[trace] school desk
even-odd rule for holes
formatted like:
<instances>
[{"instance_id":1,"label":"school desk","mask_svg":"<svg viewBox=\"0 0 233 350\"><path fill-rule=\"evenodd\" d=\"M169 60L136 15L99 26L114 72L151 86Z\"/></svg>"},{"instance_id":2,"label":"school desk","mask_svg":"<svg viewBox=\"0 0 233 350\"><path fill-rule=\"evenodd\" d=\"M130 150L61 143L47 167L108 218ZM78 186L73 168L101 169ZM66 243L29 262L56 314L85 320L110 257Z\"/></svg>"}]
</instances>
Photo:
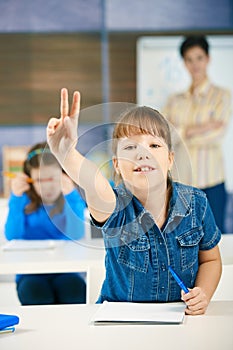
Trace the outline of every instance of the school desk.
<instances>
[{"instance_id":1,"label":"school desk","mask_svg":"<svg viewBox=\"0 0 233 350\"><path fill-rule=\"evenodd\" d=\"M96 240L98 241L92 240L93 241L82 240L74 242L72 241L63 241L56 247L52 249L25 250L3 251L0 245L0 275L7 275L24 274L72 272L86 272L87 294L87 303L93 303L96 301L98 294L98 289L101 285L104 275L104 260L105 252L102 246L102 240Z\"/></svg>"},{"instance_id":2,"label":"school desk","mask_svg":"<svg viewBox=\"0 0 233 350\"><path fill-rule=\"evenodd\" d=\"M102 239L84 239L76 242L63 241L62 244L54 249L23 251L3 251L0 245L0 275L36 273L76 272L86 272L87 292L87 303L94 303L97 299L99 290L101 286L104 276L104 259L105 253ZM228 266L224 269L224 280L230 282L226 285L232 286L229 290L225 291L224 286L220 288L216 295L227 300L232 299L233 286L232 278L227 278L232 274L233 268L233 234L223 235L220 244L220 248L222 255L223 264Z\"/></svg>"},{"instance_id":3,"label":"school desk","mask_svg":"<svg viewBox=\"0 0 233 350\"><path fill-rule=\"evenodd\" d=\"M70 305L48 306L28 306L1 308L1 312L16 314L20 317L20 322L14 333L0 335L0 346L1 350L23 350L27 349L40 350L44 349L61 350L67 349L72 350L120 350L180 350L184 349L193 350L233 350L233 334L232 330L233 322L233 301L216 301L211 302L205 315L197 316L185 316L184 323L177 325L119 325L95 326L90 324L90 320L97 309L100 305Z\"/></svg>"}]
</instances>

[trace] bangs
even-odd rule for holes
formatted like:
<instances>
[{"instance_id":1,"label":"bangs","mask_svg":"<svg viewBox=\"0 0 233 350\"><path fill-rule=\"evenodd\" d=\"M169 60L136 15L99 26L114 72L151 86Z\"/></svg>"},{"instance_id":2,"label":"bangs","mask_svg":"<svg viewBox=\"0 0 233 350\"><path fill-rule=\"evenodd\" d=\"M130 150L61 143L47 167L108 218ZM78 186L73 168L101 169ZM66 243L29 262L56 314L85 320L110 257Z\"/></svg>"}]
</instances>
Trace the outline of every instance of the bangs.
<instances>
[{"instance_id":1,"label":"bangs","mask_svg":"<svg viewBox=\"0 0 233 350\"><path fill-rule=\"evenodd\" d=\"M170 132L169 126L166 120L158 111L151 108L143 106L144 107L136 107L131 110L127 111L119 120L115 127L113 134L113 150L115 154L116 150L115 147L118 139L137 135L146 134L163 138L170 150L171 145Z\"/></svg>"},{"instance_id":2,"label":"bangs","mask_svg":"<svg viewBox=\"0 0 233 350\"><path fill-rule=\"evenodd\" d=\"M143 134L150 134L154 136L161 136L159 133L157 126L151 119L146 116L142 118L136 118L131 116L127 121L125 121L119 125L117 132L117 138L131 137L132 136Z\"/></svg>"}]
</instances>

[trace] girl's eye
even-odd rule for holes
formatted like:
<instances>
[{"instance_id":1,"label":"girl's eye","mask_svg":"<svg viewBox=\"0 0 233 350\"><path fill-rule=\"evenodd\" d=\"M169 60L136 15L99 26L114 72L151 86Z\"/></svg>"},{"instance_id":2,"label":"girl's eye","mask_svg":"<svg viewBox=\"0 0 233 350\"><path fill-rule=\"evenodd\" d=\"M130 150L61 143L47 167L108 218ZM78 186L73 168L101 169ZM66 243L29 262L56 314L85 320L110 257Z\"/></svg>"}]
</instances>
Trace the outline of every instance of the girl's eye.
<instances>
[{"instance_id":1,"label":"girl's eye","mask_svg":"<svg viewBox=\"0 0 233 350\"><path fill-rule=\"evenodd\" d=\"M134 145L127 145L129 146L125 146L124 149L127 150L132 150L136 148L136 146Z\"/></svg>"},{"instance_id":2,"label":"girl's eye","mask_svg":"<svg viewBox=\"0 0 233 350\"><path fill-rule=\"evenodd\" d=\"M152 143L150 147L153 148L158 148L162 146L159 145L154 143L153 145Z\"/></svg>"}]
</instances>

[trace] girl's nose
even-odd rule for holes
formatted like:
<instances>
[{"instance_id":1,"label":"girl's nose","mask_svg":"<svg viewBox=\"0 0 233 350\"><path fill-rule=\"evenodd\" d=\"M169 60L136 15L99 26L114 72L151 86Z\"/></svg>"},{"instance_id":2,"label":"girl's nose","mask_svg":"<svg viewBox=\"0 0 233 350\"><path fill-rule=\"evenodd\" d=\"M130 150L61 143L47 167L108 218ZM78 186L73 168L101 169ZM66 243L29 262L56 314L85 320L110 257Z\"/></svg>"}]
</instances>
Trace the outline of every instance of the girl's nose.
<instances>
[{"instance_id":1,"label":"girl's nose","mask_svg":"<svg viewBox=\"0 0 233 350\"><path fill-rule=\"evenodd\" d=\"M137 154L137 160L150 159L150 155L148 151L146 149L142 148L140 148Z\"/></svg>"}]
</instances>

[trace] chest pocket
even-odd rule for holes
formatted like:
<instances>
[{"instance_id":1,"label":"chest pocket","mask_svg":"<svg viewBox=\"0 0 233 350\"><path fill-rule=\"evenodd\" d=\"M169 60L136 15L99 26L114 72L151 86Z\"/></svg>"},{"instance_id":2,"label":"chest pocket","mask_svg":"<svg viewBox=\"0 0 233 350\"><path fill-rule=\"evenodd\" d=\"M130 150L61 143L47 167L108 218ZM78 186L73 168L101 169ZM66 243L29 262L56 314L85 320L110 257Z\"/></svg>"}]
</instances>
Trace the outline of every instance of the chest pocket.
<instances>
[{"instance_id":1,"label":"chest pocket","mask_svg":"<svg viewBox=\"0 0 233 350\"><path fill-rule=\"evenodd\" d=\"M204 234L201 227L200 228L198 227L177 237L178 242L179 242L181 253L181 266L182 270L185 270L192 267L195 263L199 263L198 262L199 243L202 238Z\"/></svg>"},{"instance_id":2,"label":"chest pocket","mask_svg":"<svg viewBox=\"0 0 233 350\"><path fill-rule=\"evenodd\" d=\"M137 271L146 273L148 268L149 260L149 253L150 245L148 237L144 235L140 236L134 239L131 234L125 231L124 230L121 236L122 245L119 251L118 262L125 265L130 268Z\"/></svg>"}]
</instances>

